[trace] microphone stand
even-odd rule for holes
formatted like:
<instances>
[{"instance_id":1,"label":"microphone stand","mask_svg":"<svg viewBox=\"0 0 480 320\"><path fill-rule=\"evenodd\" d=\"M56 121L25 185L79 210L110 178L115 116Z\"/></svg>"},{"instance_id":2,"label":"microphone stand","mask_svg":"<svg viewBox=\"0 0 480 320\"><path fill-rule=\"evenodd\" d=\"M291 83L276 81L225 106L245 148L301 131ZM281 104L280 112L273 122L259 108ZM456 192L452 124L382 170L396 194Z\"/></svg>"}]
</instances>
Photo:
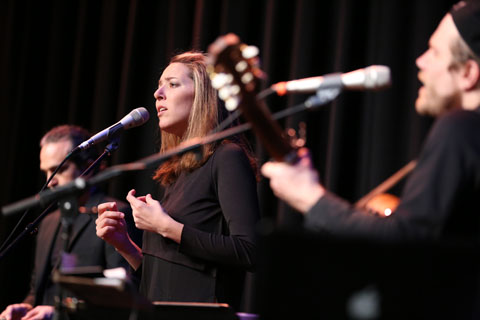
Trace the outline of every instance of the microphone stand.
<instances>
[{"instance_id":1,"label":"microphone stand","mask_svg":"<svg viewBox=\"0 0 480 320\"><path fill-rule=\"evenodd\" d=\"M21 240L27 235L35 235L37 232L37 227L43 219L47 215L51 212L51 208L55 205L55 201L56 199L52 199L47 208L32 222L27 225L24 229L4 250L0 251L0 261L12 250L16 247ZM88 175L104 158L118 148L118 139L114 139L110 144L106 146L104 152L80 175L80 177Z\"/></svg>"},{"instance_id":2,"label":"microphone stand","mask_svg":"<svg viewBox=\"0 0 480 320\"><path fill-rule=\"evenodd\" d=\"M73 268L76 263L74 255L67 253L68 251L69 240L72 232L72 227L75 217L78 213L78 202L75 194L72 194L63 198L59 199L59 204L61 215L61 234L56 236L60 236L63 243L63 248L61 253L60 274L63 268ZM55 311L53 320L68 319L63 303L63 298L64 294L61 285L56 284Z\"/></svg>"},{"instance_id":3,"label":"microphone stand","mask_svg":"<svg viewBox=\"0 0 480 320\"><path fill-rule=\"evenodd\" d=\"M70 159L73 155L79 152L81 150L77 147L76 147L67 154L67 155L55 169L52 174L47 180L39 192L41 192L46 189L48 185L53 178L62 167L66 161ZM0 248L0 261L3 256L1 253L4 252L4 248L8 243L10 239L14 234L17 229L23 220L27 215L29 211L29 209L27 209L20 218L16 225L10 234ZM42 216L46 214L53 204L52 204L41 214ZM36 231L34 230L31 232L33 233Z\"/></svg>"},{"instance_id":4,"label":"microphone stand","mask_svg":"<svg viewBox=\"0 0 480 320\"><path fill-rule=\"evenodd\" d=\"M76 193L72 193L62 198L59 198L58 202L61 213L62 234L60 235L63 242L63 251L61 254L61 268L68 264L72 264L68 261L74 261L73 257L67 254L68 248L68 241L70 237L73 222L75 216L78 212L78 205L76 197ZM4 250L0 252L0 261L27 235L33 235L37 233L37 226L50 211L50 210L54 205L56 199L52 199L51 203L48 206L34 221L28 224L25 228ZM94 168L98 166L105 157L115 151L118 147L119 138L116 137L106 146L104 151L80 176L80 177L88 175ZM60 288L57 288L56 307L55 319L67 318L63 314L63 309L62 298L63 294Z\"/></svg>"},{"instance_id":5,"label":"microphone stand","mask_svg":"<svg viewBox=\"0 0 480 320\"><path fill-rule=\"evenodd\" d=\"M162 163L176 156L179 156L189 152L194 152L203 146L247 131L252 127L250 123L245 123L226 130L214 133L201 138L194 138L184 142L177 147L163 153L149 156L134 162L113 166L101 172L87 180L80 177L76 179L72 182L63 186L41 192L35 196L29 197L9 205L2 207L2 212L5 217L16 213L17 211L32 207L39 206L43 207L50 202L83 190L89 186L94 186L108 181L123 174L140 171L157 167ZM315 95L308 98L305 102L272 115L273 119L277 120L307 110L314 110L318 107L327 104L337 97L341 90L340 88L327 88L325 89L319 89Z\"/></svg>"},{"instance_id":6,"label":"microphone stand","mask_svg":"<svg viewBox=\"0 0 480 320\"><path fill-rule=\"evenodd\" d=\"M61 259L60 268L60 274L64 269L74 268L76 265L76 257L72 254L68 253L69 243L71 236L72 228L75 218L78 214L78 202L76 193L72 193L60 198L58 202L61 214L61 232L60 236L63 243L63 249L60 255ZM80 176L81 177L88 175L95 167L97 167L106 156L110 156L112 152L118 148L119 137L115 137L105 148L103 152ZM65 308L63 304L63 296L64 294L61 285L57 285L57 295L55 298L55 309L54 320L68 319Z\"/></svg>"}]
</instances>

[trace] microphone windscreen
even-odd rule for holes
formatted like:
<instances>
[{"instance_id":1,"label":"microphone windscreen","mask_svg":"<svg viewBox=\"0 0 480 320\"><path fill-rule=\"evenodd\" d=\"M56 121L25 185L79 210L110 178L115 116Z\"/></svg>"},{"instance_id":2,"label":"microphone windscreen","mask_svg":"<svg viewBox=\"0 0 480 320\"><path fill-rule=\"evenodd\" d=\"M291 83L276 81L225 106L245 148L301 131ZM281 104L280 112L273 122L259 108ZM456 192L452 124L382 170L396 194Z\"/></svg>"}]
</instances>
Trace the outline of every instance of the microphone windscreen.
<instances>
[{"instance_id":1,"label":"microphone windscreen","mask_svg":"<svg viewBox=\"0 0 480 320\"><path fill-rule=\"evenodd\" d=\"M142 107L133 110L123 119L120 122L124 125L124 129L128 129L139 126L143 124L148 121L149 117L149 113L146 108Z\"/></svg>"}]
</instances>

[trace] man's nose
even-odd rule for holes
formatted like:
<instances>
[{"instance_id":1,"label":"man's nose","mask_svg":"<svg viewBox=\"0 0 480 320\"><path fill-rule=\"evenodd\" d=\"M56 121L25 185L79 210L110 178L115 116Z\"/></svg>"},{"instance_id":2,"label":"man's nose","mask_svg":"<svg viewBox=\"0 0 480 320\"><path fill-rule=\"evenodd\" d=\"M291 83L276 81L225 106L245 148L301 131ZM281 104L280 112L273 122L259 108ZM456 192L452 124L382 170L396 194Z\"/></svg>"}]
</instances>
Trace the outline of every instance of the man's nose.
<instances>
[{"instance_id":1,"label":"man's nose","mask_svg":"<svg viewBox=\"0 0 480 320\"><path fill-rule=\"evenodd\" d=\"M55 177L49 182L48 187L51 188L56 187L58 185L58 181Z\"/></svg>"}]
</instances>

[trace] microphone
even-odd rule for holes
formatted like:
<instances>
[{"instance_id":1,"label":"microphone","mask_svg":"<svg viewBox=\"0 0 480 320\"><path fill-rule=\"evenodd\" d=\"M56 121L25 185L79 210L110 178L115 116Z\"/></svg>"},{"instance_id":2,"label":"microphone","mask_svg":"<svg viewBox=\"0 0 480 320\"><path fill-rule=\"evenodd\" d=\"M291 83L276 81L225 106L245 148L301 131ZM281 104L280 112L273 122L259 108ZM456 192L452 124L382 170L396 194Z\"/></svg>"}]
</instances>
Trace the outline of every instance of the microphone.
<instances>
[{"instance_id":1,"label":"microphone","mask_svg":"<svg viewBox=\"0 0 480 320\"><path fill-rule=\"evenodd\" d=\"M133 110L119 121L115 124L101 131L79 145L75 149L85 150L94 145L105 140L111 139L117 135L124 130L125 130L142 125L149 120L149 113L145 108L141 107Z\"/></svg>"},{"instance_id":2,"label":"microphone","mask_svg":"<svg viewBox=\"0 0 480 320\"><path fill-rule=\"evenodd\" d=\"M322 76L313 77L277 83L270 87L280 96L290 93L302 93L313 92L322 89L331 89L335 88L353 90L377 90L390 86L391 82L390 77L390 71L389 67L381 65L374 65L346 73L335 73Z\"/></svg>"}]
</instances>

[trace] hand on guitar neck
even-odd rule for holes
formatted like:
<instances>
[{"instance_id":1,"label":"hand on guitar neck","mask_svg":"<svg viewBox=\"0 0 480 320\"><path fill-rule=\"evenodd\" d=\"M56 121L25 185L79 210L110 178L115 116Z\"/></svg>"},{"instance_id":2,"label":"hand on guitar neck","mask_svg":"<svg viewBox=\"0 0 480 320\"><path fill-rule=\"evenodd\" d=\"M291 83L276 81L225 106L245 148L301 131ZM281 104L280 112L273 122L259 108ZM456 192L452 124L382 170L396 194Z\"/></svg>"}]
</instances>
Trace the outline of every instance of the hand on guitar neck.
<instances>
[{"instance_id":1,"label":"hand on guitar neck","mask_svg":"<svg viewBox=\"0 0 480 320\"><path fill-rule=\"evenodd\" d=\"M270 185L275 195L279 198L283 200L296 210L302 213L308 212L313 206L324 194L325 190L319 182L318 172L313 168L310 154L307 148L300 148L297 153L298 161L293 164L282 162L267 162L262 166L261 171L264 176L270 179Z\"/></svg>"}]
</instances>

